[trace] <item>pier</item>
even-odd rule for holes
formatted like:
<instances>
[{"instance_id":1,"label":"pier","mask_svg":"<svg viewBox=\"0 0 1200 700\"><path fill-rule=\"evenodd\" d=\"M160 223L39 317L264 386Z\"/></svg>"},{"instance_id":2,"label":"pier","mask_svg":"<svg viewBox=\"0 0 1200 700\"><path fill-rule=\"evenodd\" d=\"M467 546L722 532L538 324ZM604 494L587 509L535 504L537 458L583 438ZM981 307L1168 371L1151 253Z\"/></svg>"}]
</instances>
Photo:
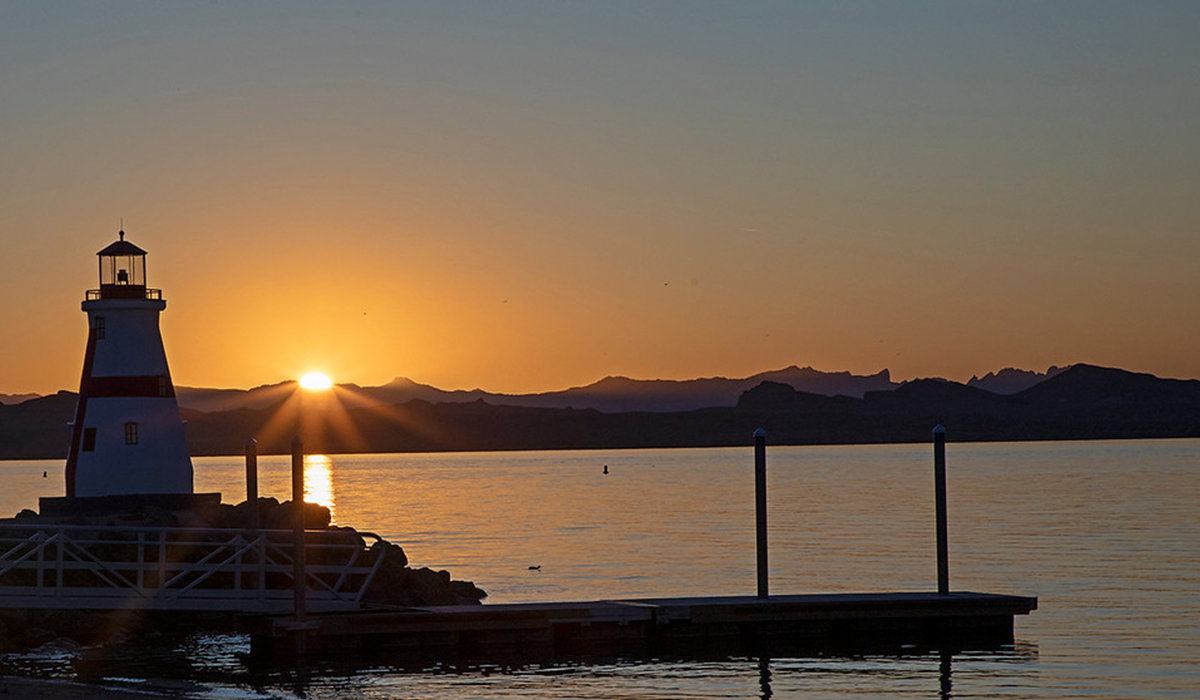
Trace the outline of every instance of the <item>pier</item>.
<instances>
[{"instance_id":1,"label":"pier","mask_svg":"<svg viewBox=\"0 0 1200 700\"><path fill-rule=\"evenodd\" d=\"M947 651L994 649L1013 642L1014 618L1037 609L1035 597L951 591L949 581L946 488L945 429L939 425L933 430L937 569L937 592L770 595L768 581L765 431L755 431L757 594L752 596L657 598L580 602L518 603L471 606L437 606L310 615L298 604L290 616L262 616L250 619L252 655L260 659L294 658L316 654L324 658L342 657L359 661L382 658L392 662L515 662L614 657L658 658L742 654L897 652L924 649Z\"/></svg>"},{"instance_id":2,"label":"pier","mask_svg":"<svg viewBox=\"0 0 1200 700\"><path fill-rule=\"evenodd\" d=\"M422 665L430 663L517 663L610 658L683 658L740 655L903 653L935 649L942 652L996 649L1013 642L1014 617L1038 609L1035 597L950 591L946 489L945 429L933 430L937 588L923 592L840 593L771 595L768 584L765 432L755 432L757 595L709 596L528 603L432 605L443 602L473 603L464 597L401 599L391 595L401 579L387 579L368 595L387 553L394 548L401 570L407 564L402 551L372 534L345 529L307 530L301 507L288 514L293 529L260 529L256 500L247 502L251 527L166 527L41 523L27 519L0 525L0 608L103 610L219 611L238 616L250 635L252 658L269 661L311 659ZM293 503L304 502L303 444L293 440ZM252 440L247 445L247 492L257 494L256 450ZM425 572L450 585L448 572ZM60 507L52 498L42 505Z\"/></svg>"},{"instance_id":3,"label":"pier","mask_svg":"<svg viewBox=\"0 0 1200 700\"><path fill-rule=\"evenodd\" d=\"M273 661L295 657L297 635L303 636L308 655L352 661L387 660L391 663L519 663L610 658L685 658L743 654L892 653L930 649L959 651L994 649L1013 642L1013 618L1037 609L1037 598L966 592L948 593L899 593L659 598L581 602L492 604L477 606L428 607L339 614L311 615L300 629L291 616L263 616L249 620L252 657Z\"/></svg>"}]
</instances>

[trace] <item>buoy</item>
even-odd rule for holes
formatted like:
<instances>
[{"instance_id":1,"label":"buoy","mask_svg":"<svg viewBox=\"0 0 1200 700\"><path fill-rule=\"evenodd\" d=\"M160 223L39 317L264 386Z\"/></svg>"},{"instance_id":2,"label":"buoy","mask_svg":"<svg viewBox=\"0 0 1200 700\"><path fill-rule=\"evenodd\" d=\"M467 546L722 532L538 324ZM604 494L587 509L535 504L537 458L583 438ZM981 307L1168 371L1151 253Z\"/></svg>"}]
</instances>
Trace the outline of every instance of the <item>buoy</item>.
<instances>
[{"instance_id":1,"label":"buoy","mask_svg":"<svg viewBox=\"0 0 1200 700\"><path fill-rule=\"evenodd\" d=\"M608 466L606 465L604 465L603 472L604 474L608 474L609 473Z\"/></svg>"}]
</instances>

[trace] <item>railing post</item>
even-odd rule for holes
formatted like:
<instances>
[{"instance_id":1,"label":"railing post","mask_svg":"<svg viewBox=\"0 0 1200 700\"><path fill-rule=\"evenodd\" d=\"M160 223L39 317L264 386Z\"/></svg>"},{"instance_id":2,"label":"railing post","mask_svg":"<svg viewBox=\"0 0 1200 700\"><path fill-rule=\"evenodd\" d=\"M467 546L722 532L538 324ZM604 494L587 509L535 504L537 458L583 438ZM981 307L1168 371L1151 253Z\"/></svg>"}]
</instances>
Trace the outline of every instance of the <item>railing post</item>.
<instances>
[{"instance_id":1,"label":"railing post","mask_svg":"<svg viewBox=\"0 0 1200 700\"><path fill-rule=\"evenodd\" d=\"M306 654L306 568L304 502L304 461L303 442L298 435L292 440L292 481L294 517L293 525L294 531L293 556L294 602L294 614L296 625L296 650L298 655Z\"/></svg>"},{"instance_id":2,"label":"railing post","mask_svg":"<svg viewBox=\"0 0 1200 700\"><path fill-rule=\"evenodd\" d=\"M145 532L139 529L137 537L137 559L136 584L139 591L144 591L145 587Z\"/></svg>"},{"instance_id":3,"label":"railing post","mask_svg":"<svg viewBox=\"0 0 1200 700\"><path fill-rule=\"evenodd\" d=\"M755 445L756 534L757 568L757 597L762 598L768 598L769 592L767 526L766 448L766 433L764 429L760 428L754 432Z\"/></svg>"},{"instance_id":4,"label":"railing post","mask_svg":"<svg viewBox=\"0 0 1200 700\"><path fill-rule=\"evenodd\" d=\"M63 592L64 584L64 552L65 528L60 527L56 532L55 551L56 560L55 564L56 568L56 582L55 597L61 597Z\"/></svg>"},{"instance_id":5,"label":"railing post","mask_svg":"<svg viewBox=\"0 0 1200 700\"><path fill-rule=\"evenodd\" d=\"M45 542L38 544L37 553L37 565L36 588L40 591L44 588L45 574ZM5 546L8 546L7 541ZM42 534L44 535L44 530Z\"/></svg>"},{"instance_id":6,"label":"railing post","mask_svg":"<svg viewBox=\"0 0 1200 700\"><path fill-rule=\"evenodd\" d=\"M937 540L937 570L939 595L949 595L948 550L948 530L945 445L946 429L941 425L937 425L933 430L934 451L935 497Z\"/></svg>"},{"instance_id":7,"label":"railing post","mask_svg":"<svg viewBox=\"0 0 1200 700\"><path fill-rule=\"evenodd\" d=\"M167 579L167 553L168 541L166 529L160 531L158 541L158 550L157 575L155 583L155 587L158 592L156 595L163 595L164 584Z\"/></svg>"}]
</instances>

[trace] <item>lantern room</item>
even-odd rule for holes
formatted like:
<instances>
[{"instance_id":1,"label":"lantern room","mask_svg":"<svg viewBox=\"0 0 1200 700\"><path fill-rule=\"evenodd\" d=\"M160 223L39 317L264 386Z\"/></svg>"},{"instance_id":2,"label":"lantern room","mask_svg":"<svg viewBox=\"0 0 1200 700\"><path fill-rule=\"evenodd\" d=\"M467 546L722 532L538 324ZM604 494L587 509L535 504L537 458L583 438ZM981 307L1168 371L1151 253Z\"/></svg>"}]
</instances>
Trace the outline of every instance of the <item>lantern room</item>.
<instances>
[{"instance_id":1,"label":"lantern room","mask_svg":"<svg viewBox=\"0 0 1200 700\"><path fill-rule=\"evenodd\" d=\"M112 299L129 298L143 299L148 297L146 285L146 251L124 240L125 233L122 229L119 233L119 240L98 252L100 287L97 293L89 293L88 298Z\"/></svg>"}]
</instances>

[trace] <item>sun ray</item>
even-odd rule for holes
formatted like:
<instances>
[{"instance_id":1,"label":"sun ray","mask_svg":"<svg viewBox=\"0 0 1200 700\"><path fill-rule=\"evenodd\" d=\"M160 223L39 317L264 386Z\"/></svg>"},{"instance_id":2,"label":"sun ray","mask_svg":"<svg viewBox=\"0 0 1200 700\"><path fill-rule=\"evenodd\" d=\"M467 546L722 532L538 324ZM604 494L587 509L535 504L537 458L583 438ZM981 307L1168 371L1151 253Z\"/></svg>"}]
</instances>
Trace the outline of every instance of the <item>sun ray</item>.
<instances>
[{"instance_id":1,"label":"sun ray","mask_svg":"<svg viewBox=\"0 0 1200 700\"><path fill-rule=\"evenodd\" d=\"M290 451L292 438L298 435L303 439L305 452L311 454L354 453L368 451L368 435L390 435L392 448L400 451L445 448L459 443L459 437L436 423L429 414L429 406L397 405L380 405L353 385L333 385L330 391L303 390L298 381L290 382L290 393L266 415L256 435L261 453L286 453Z\"/></svg>"},{"instance_id":2,"label":"sun ray","mask_svg":"<svg viewBox=\"0 0 1200 700\"><path fill-rule=\"evenodd\" d=\"M289 445L291 437L297 434L299 426L300 400L298 391L293 391L271 411L258 430L258 434L254 436L259 441L259 449L261 453L287 453L290 449Z\"/></svg>"}]
</instances>

